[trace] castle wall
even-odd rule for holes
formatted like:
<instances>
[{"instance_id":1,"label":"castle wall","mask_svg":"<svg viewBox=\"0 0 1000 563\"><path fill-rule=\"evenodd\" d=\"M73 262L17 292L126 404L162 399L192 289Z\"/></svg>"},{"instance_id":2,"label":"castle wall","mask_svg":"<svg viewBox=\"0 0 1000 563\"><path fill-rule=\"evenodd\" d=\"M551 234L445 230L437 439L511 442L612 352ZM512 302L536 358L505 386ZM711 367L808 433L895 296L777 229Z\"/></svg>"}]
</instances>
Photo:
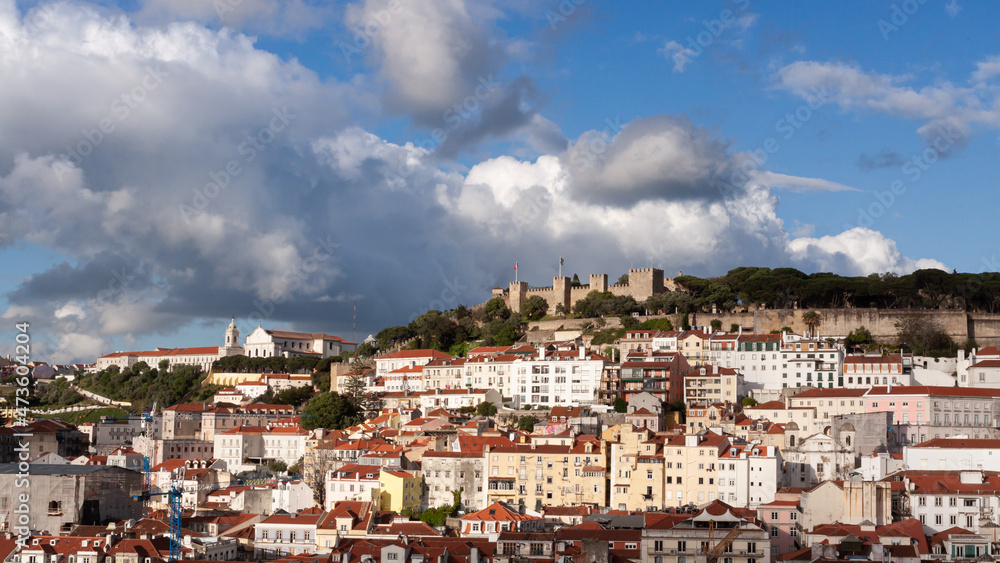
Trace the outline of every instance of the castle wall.
<instances>
[{"instance_id":1,"label":"castle wall","mask_svg":"<svg viewBox=\"0 0 1000 563\"><path fill-rule=\"evenodd\" d=\"M554 314L557 306L561 304L570 312L577 302L587 296L591 291L610 292L617 296L629 295L641 302L653 294L663 292L675 287L673 280L665 280L663 270L654 268L629 269L629 283L608 285L608 274L590 274L590 284L573 287L569 277L554 277L552 286L529 288L527 282L511 282L508 291L497 288L492 290L491 297L501 297L513 312L520 312L521 304L529 297L536 295L544 299L548 305L547 314Z\"/></svg>"},{"instance_id":2,"label":"castle wall","mask_svg":"<svg viewBox=\"0 0 1000 563\"><path fill-rule=\"evenodd\" d=\"M974 313L951 310L925 310L858 308L854 309L771 309L734 313L696 313L691 316L691 325L709 326L713 319L719 319L723 330L728 330L733 323L758 333L767 333L787 326L797 333L803 333L808 329L801 316L807 311L814 311L820 315L819 336L843 337L862 326L868 329L876 340L891 341L897 337L898 331L895 325L910 315L918 315L934 321L958 344L962 345L972 336L979 345L1000 345L1000 314Z\"/></svg>"}]
</instances>

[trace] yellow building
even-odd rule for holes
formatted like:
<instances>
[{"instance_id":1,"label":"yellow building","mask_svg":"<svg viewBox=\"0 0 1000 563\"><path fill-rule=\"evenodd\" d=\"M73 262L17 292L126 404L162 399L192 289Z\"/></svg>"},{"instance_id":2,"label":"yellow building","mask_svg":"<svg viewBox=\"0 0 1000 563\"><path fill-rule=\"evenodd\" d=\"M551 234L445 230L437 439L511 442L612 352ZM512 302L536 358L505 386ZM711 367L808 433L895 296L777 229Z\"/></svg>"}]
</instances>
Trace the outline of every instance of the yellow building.
<instances>
[{"instance_id":1,"label":"yellow building","mask_svg":"<svg viewBox=\"0 0 1000 563\"><path fill-rule=\"evenodd\" d=\"M378 505L380 510L386 510L396 512L409 508L416 510L420 508L423 491L423 480L419 472L413 471L389 470L382 468L379 477L379 489L373 493L373 500L377 500Z\"/></svg>"},{"instance_id":2,"label":"yellow building","mask_svg":"<svg viewBox=\"0 0 1000 563\"><path fill-rule=\"evenodd\" d=\"M726 414L726 406L720 403L713 404L697 403L689 403L686 412L686 431L690 434L696 434L704 429L714 427L719 427L724 415Z\"/></svg>"},{"instance_id":3,"label":"yellow building","mask_svg":"<svg viewBox=\"0 0 1000 563\"><path fill-rule=\"evenodd\" d=\"M737 403L744 394L744 376L735 369L723 367L711 364L704 364L685 375L684 380L684 400L687 405L698 404L726 403L731 405Z\"/></svg>"},{"instance_id":4,"label":"yellow building","mask_svg":"<svg viewBox=\"0 0 1000 563\"><path fill-rule=\"evenodd\" d=\"M720 451L730 445L729 438L708 432L703 435L680 435L669 438L663 445L664 471L664 504L668 507L682 506L689 503L699 505L715 500L718 489L718 474L716 466Z\"/></svg>"},{"instance_id":5,"label":"yellow building","mask_svg":"<svg viewBox=\"0 0 1000 563\"><path fill-rule=\"evenodd\" d=\"M590 439L577 439L574 445L542 445L531 443L518 443L511 446L499 446L485 449L484 487L487 504L497 501L523 505L537 510L544 506L574 506L584 504L604 505L606 501L606 485L607 452L601 440L590 437Z\"/></svg>"}]
</instances>

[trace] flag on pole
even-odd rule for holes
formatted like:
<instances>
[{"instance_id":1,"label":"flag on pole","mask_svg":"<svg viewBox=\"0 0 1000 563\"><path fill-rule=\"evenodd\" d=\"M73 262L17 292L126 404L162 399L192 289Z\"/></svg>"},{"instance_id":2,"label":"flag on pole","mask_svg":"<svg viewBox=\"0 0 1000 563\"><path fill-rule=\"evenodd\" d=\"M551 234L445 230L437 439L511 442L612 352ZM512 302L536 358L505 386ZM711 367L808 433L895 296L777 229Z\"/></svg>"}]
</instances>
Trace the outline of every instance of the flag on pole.
<instances>
[{"instance_id":1,"label":"flag on pole","mask_svg":"<svg viewBox=\"0 0 1000 563\"><path fill-rule=\"evenodd\" d=\"M518 268L518 265L516 261L515 263L514 268L515 272Z\"/></svg>"},{"instance_id":2,"label":"flag on pole","mask_svg":"<svg viewBox=\"0 0 1000 563\"><path fill-rule=\"evenodd\" d=\"M560 266L564 265L564 260L561 256L559 260Z\"/></svg>"}]
</instances>

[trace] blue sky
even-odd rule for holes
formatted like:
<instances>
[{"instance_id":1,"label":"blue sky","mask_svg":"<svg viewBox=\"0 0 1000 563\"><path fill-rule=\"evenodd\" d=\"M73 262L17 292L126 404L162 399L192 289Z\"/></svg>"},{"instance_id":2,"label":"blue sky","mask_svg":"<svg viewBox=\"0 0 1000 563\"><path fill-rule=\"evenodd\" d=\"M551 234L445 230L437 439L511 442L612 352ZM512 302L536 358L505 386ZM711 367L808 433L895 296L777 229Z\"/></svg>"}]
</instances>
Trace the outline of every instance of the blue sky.
<instances>
[{"instance_id":1,"label":"blue sky","mask_svg":"<svg viewBox=\"0 0 1000 563\"><path fill-rule=\"evenodd\" d=\"M257 323L350 336L352 307L357 302L359 338L430 309L483 301L492 285L506 285L518 260L522 279L546 286L561 255L568 273L606 272L615 277L634 264L715 276L739 265L786 266L853 275L934 267L976 272L995 269L997 223L989 218L1000 111L999 7L992 3L932 2L759 3L746 0L696 3L485 0L430 0L413 5L385 0L327 3L231 0L223 13L202 1L140 0L122 3L0 1L0 46L10 55L0 66L0 314L6 323L29 319L38 332L38 352L56 361L87 361L116 349L215 344L233 314L245 333ZM198 198L229 162L239 169L215 197ZM132 91L143 95L124 116L114 111L116 100ZM758 149L768 158L734 177L734 172ZM75 160L66 148L91 143L88 156ZM116 127L91 144L102 118ZM248 158L247 134L266 139ZM735 191L719 192L718 181L736 177Z\"/></svg>"}]
</instances>

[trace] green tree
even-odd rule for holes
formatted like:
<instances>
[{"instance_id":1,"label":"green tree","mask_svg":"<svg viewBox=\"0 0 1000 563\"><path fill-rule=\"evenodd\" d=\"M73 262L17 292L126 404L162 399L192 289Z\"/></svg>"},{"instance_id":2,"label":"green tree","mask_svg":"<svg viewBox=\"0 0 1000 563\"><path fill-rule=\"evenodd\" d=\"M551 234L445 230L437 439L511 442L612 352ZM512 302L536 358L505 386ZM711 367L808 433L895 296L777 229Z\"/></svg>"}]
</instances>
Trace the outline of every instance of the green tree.
<instances>
[{"instance_id":1,"label":"green tree","mask_svg":"<svg viewBox=\"0 0 1000 563\"><path fill-rule=\"evenodd\" d=\"M874 344L874 339L870 331L866 327L862 325L849 334L846 339L846 343L850 349L863 349Z\"/></svg>"},{"instance_id":2,"label":"green tree","mask_svg":"<svg viewBox=\"0 0 1000 563\"><path fill-rule=\"evenodd\" d=\"M365 358L374 356L377 351L376 347L371 343L365 342L357 346L355 352L357 356Z\"/></svg>"},{"instance_id":3,"label":"green tree","mask_svg":"<svg viewBox=\"0 0 1000 563\"><path fill-rule=\"evenodd\" d=\"M626 273L621 275L615 283L618 285L627 285L629 282L629 275L630 274Z\"/></svg>"},{"instance_id":4,"label":"green tree","mask_svg":"<svg viewBox=\"0 0 1000 563\"><path fill-rule=\"evenodd\" d=\"M260 402L270 404L286 404L298 407L307 401L313 396L314 392L311 386L304 386L302 387L294 387L283 390L265 400L260 400Z\"/></svg>"},{"instance_id":5,"label":"green tree","mask_svg":"<svg viewBox=\"0 0 1000 563\"><path fill-rule=\"evenodd\" d=\"M548 308L548 304L546 300L540 296L536 295L532 295L525 300L521 305L521 312L525 319L529 321L536 321L542 318L546 313Z\"/></svg>"},{"instance_id":6,"label":"green tree","mask_svg":"<svg viewBox=\"0 0 1000 563\"><path fill-rule=\"evenodd\" d=\"M477 416L485 416L487 417L496 415L497 409L495 405L492 402L484 401L477 405L475 412Z\"/></svg>"},{"instance_id":7,"label":"green tree","mask_svg":"<svg viewBox=\"0 0 1000 563\"><path fill-rule=\"evenodd\" d=\"M487 301L483 308L483 316L485 321L489 321L499 319L506 319L512 314L506 303L500 297L494 297Z\"/></svg>"},{"instance_id":8,"label":"green tree","mask_svg":"<svg viewBox=\"0 0 1000 563\"><path fill-rule=\"evenodd\" d=\"M304 429L311 430L316 428L333 429L342 429L359 422L359 408L346 396L331 392L326 392L315 395L302 410L301 424Z\"/></svg>"},{"instance_id":9,"label":"green tree","mask_svg":"<svg viewBox=\"0 0 1000 563\"><path fill-rule=\"evenodd\" d=\"M815 329L819 326L821 321L820 316L817 312L813 311L808 311L802 314L802 321L807 327L811 335L815 335Z\"/></svg>"},{"instance_id":10,"label":"green tree","mask_svg":"<svg viewBox=\"0 0 1000 563\"><path fill-rule=\"evenodd\" d=\"M272 474L276 475L288 471L287 465L284 461L280 460L270 460L267 464L268 469Z\"/></svg>"},{"instance_id":11,"label":"green tree","mask_svg":"<svg viewBox=\"0 0 1000 563\"><path fill-rule=\"evenodd\" d=\"M626 401L622 397L617 397L614 401L614 408L615 412L622 413L626 413L628 405Z\"/></svg>"},{"instance_id":12,"label":"green tree","mask_svg":"<svg viewBox=\"0 0 1000 563\"><path fill-rule=\"evenodd\" d=\"M518 423L518 429L523 431L532 432L537 421L535 417L530 415L526 415L519 418Z\"/></svg>"},{"instance_id":13,"label":"green tree","mask_svg":"<svg viewBox=\"0 0 1000 563\"><path fill-rule=\"evenodd\" d=\"M757 405L758 403L754 398L750 397L746 397L742 399L741 403L743 406L752 407Z\"/></svg>"},{"instance_id":14,"label":"green tree","mask_svg":"<svg viewBox=\"0 0 1000 563\"><path fill-rule=\"evenodd\" d=\"M714 331L718 331L721 330L722 322L720 319L712 319L710 322L711 329Z\"/></svg>"},{"instance_id":15,"label":"green tree","mask_svg":"<svg viewBox=\"0 0 1000 563\"><path fill-rule=\"evenodd\" d=\"M650 330L673 331L673 326L671 320L668 318L656 318L654 319L648 319L641 324L641 328Z\"/></svg>"},{"instance_id":16,"label":"green tree","mask_svg":"<svg viewBox=\"0 0 1000 563\"><path fill-rule=\"evenodd\" d=\"M500 346L509 346L515 343L520 336L516 328L510 325L505 324L491 336L493 345Z\"/></svg>"}]
</instances>

